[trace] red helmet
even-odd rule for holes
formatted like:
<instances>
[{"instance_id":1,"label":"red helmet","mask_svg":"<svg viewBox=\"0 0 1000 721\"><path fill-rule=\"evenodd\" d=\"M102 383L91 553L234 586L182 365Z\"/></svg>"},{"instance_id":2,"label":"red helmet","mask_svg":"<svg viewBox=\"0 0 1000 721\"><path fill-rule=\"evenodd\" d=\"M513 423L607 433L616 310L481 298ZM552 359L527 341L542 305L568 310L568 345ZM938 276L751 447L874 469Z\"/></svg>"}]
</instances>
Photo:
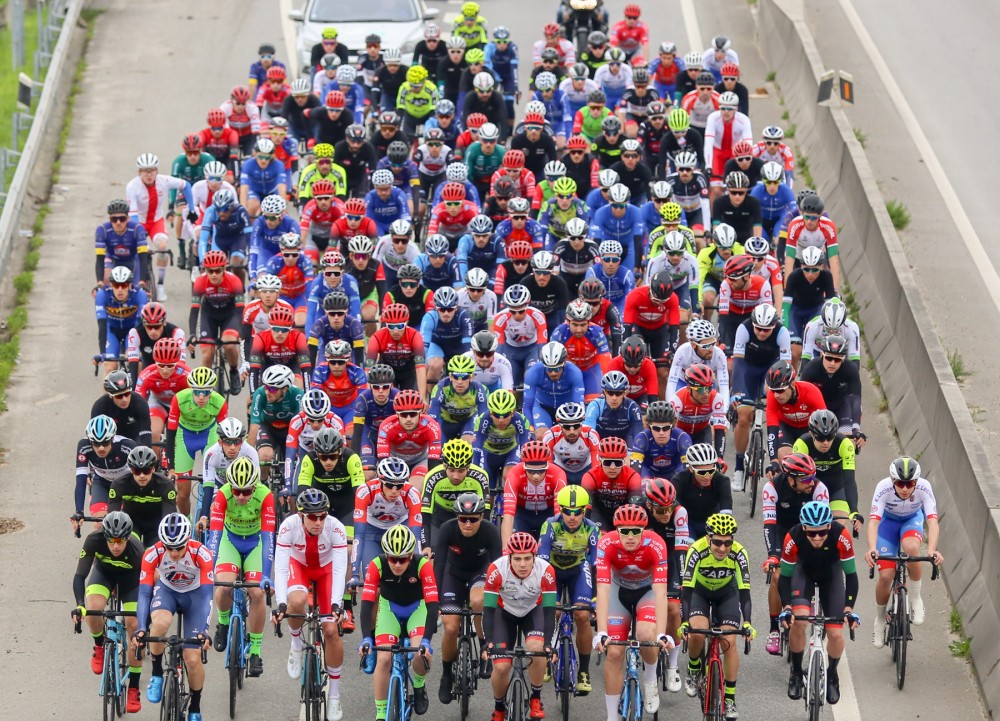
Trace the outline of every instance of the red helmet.
<instances>
[{"instance_id":1,"label":"red helmet","mask_svg":"<svg viewBox=\"0 0 1000 721\"><path fill-rule=\"evenodd\" d=\"M670 481L662 478L652 478L647 483L645 489L645 496L648 502L655 506L664 507L668 507L674 504L676 499L676 489Z\"/></svg>"},{"instance_id":2,"label":"red helmet","mask_svg":"<svg viewBox=\"0 0 1000 721\"><path fill-rule=\"evenodd\" d=\"M732 153L734 157L743 157L751 155L753 151L753 148L750 142L746 140L742 140L735 142L732 148Z\"/></svg>"},{"instance_id":3,"label":"red helmet","mask_svg":"<svg viewBox=\"0 0 1000 721\"><path fill-rule=\"evenodd\" d=\"M549 463L552 459L552 454L548 445L541 441L535 440L531 440L523 445L521 451L521 459L523 463L528 464Z\"/></svg>"},{"instance_id":4,"label":"red helmet","mask_svg":"<svg viewBox=\"0 0 1000 721\"><path fill-rule=\"evenodd\" d=\"M423 399L418 391L410 389L400 391L393 401L393 409L396 413L414 410L422 411L424 407Z\"/></svg>"},{"instance_id":5,"label":"red helmet","mask_svg":"<svg viewBox=\"0 0 1000 721\"><path fill-rule=\"evenodd\" d=\"M383 311L381 318L383 324L405 323L409 321L410 315L408 307L400 303L391 303Z\"/></svg>"},{"instance_id":6,"label":"red helmet","mask_svg":"<svg viewBox=\"0 0 1000 721\"><path fill-rule=\"evenodd\" d=\"M328 247L321 259L320 267L343 267L345 262L343 256L339 250Z\"/></svg>"},{"instance_id":7,"label":"red helmet","mask_svg":"<svg viewBox=\"0 0 1000 721\"><path fill-rule=\"evenodd\" d=\"M174 364L180 361L182 350L182 345L180 339L172 338L160 338L154 345L152 354L154 362L158 364Z\"/></svg>"},{"instance_id":8,"label":"red helmet","mask_svg":"<svg viewBox=\"0 0 1000 721\"><path fill-rule=\"evenodd\" d=\"M157 302L150 302L144 306L141 314L142 322L148 325L157 325L166 322L166 310L164 306Z\"/></svg>"},{"instance_id":9,"label":"red helmet","mask_svg":"<svg viewBox=\"0 0 1000 721\"><path fill-rule=\"evenodd\" d=\"M530 241L524 240L515 240L510 243L507 249L508 258L512 260L530 260L533 254L533 249Z\"/></svg>"},{"instance_id":10,"label":"red helmet","mask_svg":"<svg viewBox=\"0 0 1000 721\"><path fill-rule=\"evenodd\" d=\"M270 124L266 121L261 121L259 127L259 132L261 136L266 137L269 132L271 128Z\"/></svg>"},{"instance_id":11,"label":"red helmet","mask_svg":"<svg viewBox=\"0 0 1000 721\"><path fill-rule=\"evenodd\" d=\"M268 81L275 80L284 80L286 76L285 68L273 64L266 72L266 78Z\"/></svg>"},{"instance_id":12,"label":"red helmet","mask_svg":"<svg viewBox=\"0 0 1000 721\"><path fill-rule=\"evenodd\" d=\"M465 124L468 129L477 129L488 122L488 118L485 114L479 113L473 113L468 116Z\"/></svg>"},{"instance_id":13,"label":"red helmet","mask_svg":"<svg viewBox=\"0 0 1000 721\"><path fill-rule=\"evenodd\" d=\"M233 87L231 91L231 98L234 103L247 103L250 99L250 93L248 88L241 85Z\"/></svg>"},{"instance_id":14,"label":"red helmet","mask_svg":"<svg viewBox=\"0 0 1000 721\"><path fill-rule=\"evenodd\" d=\"M524 118L524 125L545 125L545 120L544 116L538 113L528 113Z\"/></svg>"},{"instance_id":15,"label":"red helmet","mask_svg":"<svg viewBox=\"0 0 1000 721\"><path fill-rule=\"evenodd\" d=\"M537 541L531 534L522 531L513 533L507 542L505 549L507 555L528 553L533 554L537 553L538 545Z\"/></svg>"},{"instance_id":16,"label":"red helmet","mask_svg":"<svg viewBox=\"0 0 1000 721\"><path fill-rule=\"evenodd\" d=\"M325 196L328 197L334 195L335 191L334 184L330 181L325 179L321 179L315 181L312 185L312 194L313 198Z\"/></svg>"},{"instance_id":17,"label":"red helmet","mask_svg":"<svg viewBox=\"0 0 1000 721\"><path fill-rule=\"evenodd\" d=\"M220 250L212 250L207 252L202 261L201 266L206 269L213 268L225 267L228 261L226 254Z\"/></svg>"},{"instance_id":18,"label":"red helmet","mask_svg":"<svg viewBox=\"0 0 1000 721\"><path fill-rule=\"evenodd\" d=\"M344 93L338 90L333 90L328 92L325 98L325 106L328 108L345 108L346 101Z\"/></svg>"},{"instance_id":19,"label":"red helmet","mask_svg":"<svg viewBox=\"0 0 1000 721\"><path fill-rule=\"evenodd\" d=\"M793 476L811 476L816 474L816 466L814 460L807 454L799 452L792 452L781 461L781 467L786 474Z\"/></svg>"},{"instance_id":20,"label":"red helmet","mask_svg":"<svg viewBox=\"0 0 1000 721\"><path fill-rule=\"evenodd\" d=\"M224 111L220 108L213 108L208 111L207 118L207 124L211 127L218 127L225 126L227 119Z\"/></svg>"},{"instance_id":21,"label":"red helmet","mask_svg":"<svg viewBox=\"0 0 1000 721\"><path fill-rule=\"evenodd\" d=\"M625 17L635 18L639 18L641 14L641 8L636 4L627 4L624 9L624 13Z\"/></svg>"},{"instance_id":22,"label":"red helmet","mask_svg":"<svg viewBox=\"0 0 1000 721\"><path fill-rule=\"evenodd\" d=\"M463 184L456 182L447 182L442 191L442 199L445 201L460 201L466 199L466 190Z\"/></svg>"},{"instance_id":23,"label":"red helmet","mask_svg":"<svg viewBox=\"0 0 1000 721\"><path fill-rule=\"evenodd\" d=\"M545 37L554 37L559 35L561 31L560 26L555 23L547 23L543 29L543 33Z\"/></svg>"},{"instance_id":24,"label":"red helmet","mask_svg":"<svg viewBox=\"0 0 1000 721\"><path fill-rule=\"evenodd\" d=\"M598 455L600 458L617 459L624 459L628 454L628 443L623 439L616 436L608 436L600 440L598 450Z\"/></svg>"},{"instance_id":25,"label":"red helmet","mask_svg":"<svg viewBox=\"0 0 1000 721\"><path fill-rule=\"evenodd\" d=\"M617 508L613 517L613 524L616 528L621 527L646 527L648 523L648 517L645 509L641 506L634 504L626 504Z\"/></svg>"},{"instance_id":26,"label":"red helmet","mask_svg":"<svg viewBox=\"0 0 1000 721\"><path fill-rule=\"evenodd\" d=\"M197 134L188 134L183 138L182 145L185 152L193 152L200 151L203 146L201 139Z\"/></svg>"},{"instance_id":27,"label":"red helmet","mask_svg":"<svg viewBox=\"0 0 1000 721\"><path fill-rule=\"evenodd\" d=\"M502 162L503 168L519 169L525 167L525 156L522 150L515 149L507 151L504 155Z\"/></svg>"},{"instance_id":28,"label":"red helmet","mask_svg":"<svg viewBox=\"0 0 1000 721\"><path fill-rule=\"evenodd\" d=\"M724 266L724 273L727 278L737 278L749 274L754 268L755 262L752 257L745 254L731 256Z\"/></svg>"},{"instance_id":29,"label":"red helmet","mask_svg":"<svg viewBox=\"0 0 1000 721\"><path fill-rule=\"evenodd\" d=\"M567 140L566 145L567 150L582 150L587 151L590 147L590 143L582 136L573 136Z\"/></svg>"},{"instance_id":30,"label":"red helmet","mask_svg":"<svg viewBox=\"0 0 1000 721\"><path fill-rule=\"evenodd\" d=\"M688 368L685 373L685 379L688 385L700 387L711 387L714 385L715 375L714 370L708 365L701 363L695 363Z\"/></svg>"},{"instance_id":31,"label":"red helmet","mask_svg":"<svg viewBox=\"0 0 1000 721\"><path fill-rule=\"evenodd\" d=\"M347 200L345 206L346 213L353 215L365 215L367 208L367 204L364 199L355 197ZM318 181L313 185L314 189L318 185L323 181Z\"/></svg>"},{"instance_id":32,"label":"red helmet","mask_svg":"<svg viewBox=\"0 0 1000 721\"><path fill-rule=\"evenodd\" d=\"M724 77L731 77L735 76L738 77L740 73L740 68L736 63L728 62L723 64L720 70L720 74Z\"/></svg>"},{"instance_id":33,"label":"red helmet","mask_svg":"<svg viewBox=\"0 0 1000 721\"><path fill-rule=\"evenodd\" d=\"M294 311L286 305L282 304L278 304L273 307L268 316L269 324L273 327L291 327L294 323Z\"/></svg>"}]
</instances>

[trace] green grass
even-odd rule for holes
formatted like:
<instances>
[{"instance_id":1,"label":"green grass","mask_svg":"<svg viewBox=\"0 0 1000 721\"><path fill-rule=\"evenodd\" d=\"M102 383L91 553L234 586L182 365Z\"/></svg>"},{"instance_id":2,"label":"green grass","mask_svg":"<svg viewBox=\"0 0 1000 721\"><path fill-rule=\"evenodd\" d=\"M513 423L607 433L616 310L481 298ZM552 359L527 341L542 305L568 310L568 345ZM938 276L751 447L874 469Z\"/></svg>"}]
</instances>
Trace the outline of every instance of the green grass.
<instances>
[{"instance_id":1,"label":"green grass","mask_svg":"<svg viewBox=\"0 0 1000 721\"><path fill-rule=\"evenodd\" d=\"M766 82L774 82L776 78L776 73L775 71L771 71L767 73L766 78Z\"/></svg>"},{"instance_id":2,"label":"green grass","mask_svg":"<svg viewBox=\"0 0 1000 721\"><path fill-rule=\"evenodd\" d=\"M800 153L796 161L797 167L798 177L800 177L808 188L815 188L815 184L811 175L808 157L805 155Z\"/></svg>"},{"instance_id":3,"label":"green grass","mask_svg":"<svg viewBox=\"0 0 1000 721\"><path fill-rule=\"evenodd\" d=\"M902 231L908 226L911 220L910 214L903 203L895 200L886 201L886 208L894 227L898 231Z\"/></svg>"},{"instance_id":4,"label":"green grass","mask_svg":"<svg viewBox=\"0 0 1000 721\"><path fill-rule=\"evenodd\" d=\"M0 66L3 70L0 74L0 145L11 148L12 134L12 114L17 111L18 72L11 71L12 45L12 30L9 25L0 32ZM26 62L19 70L32 76L33 70L33 57L38 43L37 24L37 14L33 7L25 7L24 19L25 49L24 55ZM8 187L14 175L14 168L9 168L3 181L4 190ZM28 128L24 128L16 144L16 150L20 150L27 135ZM44 78L32 78L36 80L43 80Z\"/></svg>"},{"instance_id":5,"label":"green grass","mask_svg":"<svg viewBox=\"0 0 1000 721\"><path fill-rule=\"evenodd\" d=\"M960 382L966 378L972 375L972 371L967 368L965 364L964 359L958 350L955 349L947 353L948 360L956 380Z\"/></svg>"},{"instance_id":6,"label":"green grass","mask_svg":"<svg viewBox=\"0 0 1000 721\"><path fill-rule=\"evenodd\" d=\"M862 148L865 149L867 141L867 135L859 128L854 127L853 130L855 136Z\"/></svg>"},{"instance_id":7,"label":"green grass","mask_svg":"<svg viewBox=\"0 0 1000 721\"><path fill-rule=\"evenodd\" d=\"M791 124L784 132L784 137L787 139L793 139L795 136L797 128L797 124Z\"/></svg>"}]
</instances>

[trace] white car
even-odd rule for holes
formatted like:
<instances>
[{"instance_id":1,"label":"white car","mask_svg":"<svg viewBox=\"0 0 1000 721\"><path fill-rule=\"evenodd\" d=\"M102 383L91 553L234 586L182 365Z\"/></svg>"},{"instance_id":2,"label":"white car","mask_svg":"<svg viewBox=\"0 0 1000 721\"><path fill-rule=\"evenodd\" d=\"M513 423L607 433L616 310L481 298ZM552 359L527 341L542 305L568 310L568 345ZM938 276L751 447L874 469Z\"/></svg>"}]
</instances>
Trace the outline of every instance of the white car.
<instances>
[{"instance_id":1,"label":"white car","mask_svg":"<svg viewBox=\"0 0 1000 721\"><path fill-rule=\"evenodd\" d=\"M365 49L365 36L376 32L382 39L382 48L399 48L405 61L422 38L425 22L438 16L440 9L428 8L423 0L365 0L361 2L351 2L344 0L306 0L305 8L290 11L290 18L300 24L297 35L296 48L300 68L306 70L310 65L312 47L320 42L322 29L328 26L335 27L339 31L338 41L350 50L352 62Z\"/></svg>"}]
</instances>

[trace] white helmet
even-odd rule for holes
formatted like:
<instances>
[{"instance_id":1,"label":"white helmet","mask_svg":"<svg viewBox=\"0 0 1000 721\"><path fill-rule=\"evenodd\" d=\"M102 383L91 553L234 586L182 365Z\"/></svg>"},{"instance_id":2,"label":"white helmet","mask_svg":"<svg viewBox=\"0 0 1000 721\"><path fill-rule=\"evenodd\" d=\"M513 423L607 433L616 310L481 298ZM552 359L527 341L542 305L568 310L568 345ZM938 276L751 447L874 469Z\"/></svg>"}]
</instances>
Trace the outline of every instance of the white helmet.
<instances>
[{"instance_id":1,"label":"white helmet","mask_svg":"<svg viewBox=\"0 0 1000 721\"><path fill-rule=\"evenodd\" d=\"M770 254L771 247L769 242L765 238L753 236L744 243L744 248L747 255L756 258L762 258Z\"/></svg>"},{"instance_id":2,"label":"white helmet","mask_svg":"<svg viewBox=\"0 0 1000 721\"><path fill-rule=\"evenodd\" d=\"M535 81L535 87L540 91L547 91L556 87L557 79L553 73L547 71L543 71L536 76Z\"/></svg>"},{"instance_id":3,"label":"white helmet","mask_svg":"<svg viewBox=\"0 0 1000 721\"><path fill-rule=\"evenodd\" d=\"M620 177L618 173L611 169L605 169L600 171L598 178L600 187L605 189L609 189L620 181Z\"/></svg>"},{"instance_id":4,"label":"white helmet","mask_svg":"<svg viewBox=\"0 0 1000 721\"><path fill-rule=\"evenodd\" d=\"M268 138L259 138L255 144L255 151L264 154L273 154L275 147L273 141Z\"/></svg>"},{"instance_id":5,"label":"white helmet","mask_svg":"<svg viewBox=\"0 0 1000 721\"><path fill-rule=\"evenodd\" d=\"M605 240L600 243L599 252L601 256L618 256L620 259L624 252L623 246L619 241L613 240Z\"/></svg>"},{"instance_id":6,"label":"white helmet","mask_svg":"<svg viewBox=\"0 0 1000 721\"><path fill-rule=\"evenodd\" d=\"M771 304L765 303L759 303L753 310L751 314L751 318L753 325L763 328L768 328L772 327L776 324L778 315L776 309Z\"/></svg>"},{"instance_id":7,"label":"white helmet","mask_svg":"<svg viewBox=\"0 0 1000 721\"><path fill-rule=\"evenodd\" d=\"M446 170L446 181L464 183L468 178L468 168L463 162L452 162L447 165Z\"/></svg>"},{"instance_id":8,"label":"white helmet","mask_svg":"<svg viewBox=\"0 0 1000 721\"><path fill-rule=\"evenodd\" d=\"M701 69L703 66L703 60L702 53L695 51L691 51L684 56L684 62L687 69Z\"/></svg>"},{"instance_id":9,"label":"white helmet","mask_svg":"<svg viewBox=\"0 0 1000 721\"><path fill-rule=\"evenodd\" d=\"M401 63L402 55L399 48L385 48L382 53L383 57L383 61L387 64L391 63L396 64Z\"/></svg>"},{"instance_id":10,"label":"white helmet","mask_svg":"<svg viewBox=\"0 0 1000 721\"><path fill-rule=\"evenodd\" d=\"M566 222L565 231L568 238L586 238L589 233L589 226L587 222L581 218L577 217L572 217Z\"/></svg>"},{"instance_id":11,"label":"white helmet","mask_svg":"<svg viewBox=\"0 0 1000 721\"><path fill-rule=\"evenodd\" d=\"M499 137L499 129L497 125L488 122L482 125L479 130L479 136L480 140L497 140Z\"/></svg>"},{"instance_id":12,"label":"white helmet","mask_svg":"<svg viewBox=\"0 0 1000 721\"><path fill-rule=\"evenodd\" d=\"M503 298L504 304L510 309L519 309L527 306L531 299L530 292L523 284L515 284L510 286L504 291Z\"/></svg>"},{"instance_id":13,"label":"white helmet","mask_svg":"<svg viewBox=\"0 0 1000 721\"><path fill-rule=\"evenodd\" d=\"M709 443L698 443L690 446L687 451L686 456L686 462L688 466L710 466L718 463L718 455L713 445Z\"/></svg>"},{"instance_id":14,"label":"white helmet","mask_svg":"<svg viewBox=\"0 0 1000 721\"><path fill-rule=\"evenodd\" d=\"M297 78L291 84L291 95L308 95L311 91L310 84L308 78Z\"/></svg>"},{"instance_id":15,"label":"white helmet","mask_svg":"<svg viewBox=\"0 0 1000 721\"><path fill-rule=\"evenodd\" d=\"M212 161L207 163L204 169L204 176L207 180L210 177L224 177L227 171L226 165L218 161Z\"/></svg>"},{"instance_id":16,"label":"white helmet","mask_svg":"<svg viewBox=\"0 0 1000 721\"><path fill-rule=\"evenodd\" d=\"M630 197L630 192L628 187L621 183L617 183L609 189L609 199L615 203L627 203Z\"/></svg>"},{"instance_id":17,"label":"white helmet","mask_svg":"<svg viewBox=\"0 0 1000 721\"><path fill-rule=\"evenodd\" d=\"M650 187L650 194L653 199L669 202L673 197L673 189L672 185L665 181L661 180L652 183Z\"/></svg>"},{"instance_id":18,"label":"white helmet","mask_svg":"<svg viewBox=\"0 0 1000 721\"><path fill-rule=\"evenodd\" d=\"M555 341L550 341L543 346L540 354L540 358L544 366L548 368L555 368L563 365L567 359L568 353L565 347L562 343Z\"/></svg>"},{"instance_id":19,"label":"white helmet","mask_svg":"<svg viewBox=\"0 0 1000 721\"><path fill-rule=\"evenodd\" d=\"M489 282L489 275L483 268L470 268L466 274L466 285L467 289L485 289Z\"/></svg>"},{"instance_id":20,"label":"white helmet","mask_svg":"<svg viewBox=\"0 0 1000 721\"><path fill-rule=\"evenodd\" d=\"M663 245L665 250L671 252L680 252L685 250L687 246L687 239L680 231L670 231L664 238Z\"/></svg>"},{"instance_id":21,"label":"white helmet","mask_svg":"<svg viewBox=\"0 0 1000 721\"><path fill-rule=\"evenodd\" d=\"M348 252L354 254L366 254L370 255L374 250L374 242L370 237L363 235L356 235L350 239L348 246Z\"/></svg>"},{"instance_id":22,"label":"white helmet","mask_svg":"<svg viewBox=\"0 0 1000 721\"><path fill-rule=\"evenodd\" d=\"M246 430L242 422L237 418L230 416L218 424L217 435L220 440L234 440L238 439L242 440L246 434Z\"/></svg>"},{"instance_id":23,"label":"white helmet","mask_svg":"<svg viewBox=\"0 0 1000 721\"><path fill-rule=\"evenodd\" d=\"M710 338L718 338L718 333L713 323L704 319L695 319L689 323L686 334L689 341L700 342Z\"/></svg>"},{"instance_id":24,"label":"white helmet","mask_svg":"<svg viewBox=\"0 0 1000 721\"><path fill-rule=\"evenodd\" d=\"M143 153L137 157L136 164L137 168L139 169L158 168L159 160L155 154L147 153Z\"/></svg>"},{"instance_id":25,"label":"white helmet","mask_svg":"<svg viewBox=\"0 0 1000 721\"><path fill-rule=\"evenodd\" d=\"M389 186L394 184L394 177L391 170L384 168L375 171L372 175L372 184L375 186Z\"/></svg>"},{"instance_id":26,"label":"white helmet","mask_svg":"<svg viewBox=\"0 0 1000 721\"><path fill-rule=\"evenodd\" d=\"M684 151L677 154L674 159L674 164L677 169L693 169L697 167L697 156L694 152L688 151Z\"/></svg>"},{"instance_id":27,"label":"white helmet","mask_svg":"<svg viewBox=\"0 0 1000 721\"><path fill-rule=\"evenodd\" d=\"M290 368L284 365L278 364L267 368L261 375L261 383L266 386L270 386L279 388L288 388L292 386L294 378L294 373Z\"/></svg>"},{"instance_id":28,"label":"white helmet","mask_svg":"<svg viewBox=\"0 0 1000 721\"><path fill-rule=\"evenodd\" d=\"M117 284L123 284L130 283L133 278L133 271L126 266L116 266L111 270L110 277L110 282Z\"/></svg>"},{"instance_id":29,"label":"white helmet","mask_svg":"<svg viewBox=\"0 0 1000 721\"><path fill-rule=\"evenodd\" d=\"M338 67L336 74L336 79L339 84L352 84L356 81L357 75L356 69L351 65L342 65Z\"/></svg>"},{"instance_id":30,"label":"white helmet","mask_svg":"<svg viewBox=\"0 0 1000 721\"><path fill-rule=\"evenodd\" d=\"M484 71L477 74L473 79L473 86L476 90L485 92L493 89L495 82L495 80L492 74Z\"/></svg>"},{"instance_id":31,"label":"white helmet","mask_svg":"<svg viewBox=\"0 0 1000 721\"><path fill-rule=\"evenodd\" d=\"M533 270L550 270L553 266L555 262L555 257L550 251L537 251L532 257L530 263Z\"/></svg>"},{"instance_id":32,"label":"white helmet","mask_svg":"<svg viewBox=\"0 0 1000 721\"><path fill-rule=\"evenodd\" d=\"M542 101L536 100L531 100L526 104L525 115L534 113L542 115L544 117L546 114L546 106Z\"/></svg>"},{"instance_id":33,"label":"white helmet","mask_svg":"<svg viewBox=\"0 0 1000 721\"><path fill-rule=\"evenodd\" d=\"M762 166L761 175L764 180L770 182L779 182L782 180L784 173L782 166L778 163L773 161L769 161Z\"/></svg>"},{"instance_id":34,"label":"white helmet","mask_svg":"<svg viewBox=\"0 0 1000 721\"><path fill-rule=\"evenodd\" d=\"M256 287L258 291L271 291L280 292L283 284L282 280L278 276L268 273L258 275L256 282Z\"/></svg>"},{"instance_id":35,"label":"white helmet","mask_svg":"<svg viewBox=\"0 0 1000 721\"><path fill-rule=\"evenodd\" d=\"M846 321L847 317L847 309L845 304L840 299L834 298L825 302L821 310L821 317L823 325L828 331L840 329Z\"/></svg>"},{"instance_id":36,"label":"white helmet","mask_svg":"<svg viewBox=\"0 0 1000 721\"><path fill-rule=\"evenodd\" d=\"M466 42L464 38L458 35L453 34L449 38L446 44L449 49L466 49Z\"/></svg>"},{"instance_id":37,"label":"white helmet","mask_svg":"<svg viewBox=\"0 0 1000 721\"><path fill-rule=\"evenodd\" d=\"M813 267L817 266L821 264L824 256L824 253L822 249L816 246L806 246L800 250L799 259L802 266Z\"/></svg>"},{"instance_id":38,"label":"white helmet","mask_svg":"<svg viewBox=\"0 0 1000 721\"><path fill-rule=\"evenodd\" d=\"M263 215L279 215L283 214L287 206L286 202L281 196L272 194L265 197L261 202L260 210Z\"/></svg>"},{"instance_id":39,"label":"white helmet","mask_svg":"<svg viewBox=\"0 0 1000 721\"><path fill-rule=\"evenodd\" d=\"M736 241L736 233L733 227L725 223L721 223L713 230L713 236L715 243L719 248L726 249L732 248Z\"/></svg>"},{"instance_id":40,"label":"white helmet","mask_svg":"<svg viewBox=\"0 0 1000 721\"><path fill-rule=\"evenodd\" d=\"M565 164L557 160L547 162L543 169L543 173L546 178L553 177L557 178L565 176L567 172Z\"/></svg>"},{"instance_id":41,"label":"white helmet","mask_svg":"<svg viewBox=\"0 0 1000 721\"><path fill-rule=\"evenodd\" d=\"M762 138L765 140L782 140L784 136L784 132L782 128L774 125L771 125L764 128L762 132Z\"/></svg>"},{"instance_id":42,"label":"white helmet","mask_svg":"<svg viewBox=\"0 0 1000 721\"><path fill-rule=\"evenodd\" d=\"M409 236L412 231L412 223L408 220L404 218L400 218L394 221L393 221L389 228L390 234L396 236Z\"/></svg>"},{"instance_id":43,"label":"white helmet","mask_svg":"<svg viewBox=\"0 0 1000 721\"><path fill-rule=\"evenodd\" d=\"M736 108L739 104L739 99L735 92L727 91L720 94L719 99L719 104L720 108Z\"/></svg>"}]
</instances>

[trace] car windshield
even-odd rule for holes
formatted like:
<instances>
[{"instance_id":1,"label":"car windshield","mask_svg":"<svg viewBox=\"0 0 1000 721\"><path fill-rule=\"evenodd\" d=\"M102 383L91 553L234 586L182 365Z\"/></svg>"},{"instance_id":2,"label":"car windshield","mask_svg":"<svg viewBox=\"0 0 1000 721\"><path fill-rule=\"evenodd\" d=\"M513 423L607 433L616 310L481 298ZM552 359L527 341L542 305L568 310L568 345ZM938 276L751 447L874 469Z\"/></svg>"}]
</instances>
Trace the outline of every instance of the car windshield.
<instances>
[{"instance_id":1,"label":"car windshield","mask_svg":"<svg viewBox=\"0 0 1000 721\"><path fill-rule=\"evenodd\" d=\"M309 19L311 22L322 23L388 22L407 22L419 20L414 0L367 0L363 2L354 3L341 0L317 0L313 3Z\"/></svg>"}]
</instances>

